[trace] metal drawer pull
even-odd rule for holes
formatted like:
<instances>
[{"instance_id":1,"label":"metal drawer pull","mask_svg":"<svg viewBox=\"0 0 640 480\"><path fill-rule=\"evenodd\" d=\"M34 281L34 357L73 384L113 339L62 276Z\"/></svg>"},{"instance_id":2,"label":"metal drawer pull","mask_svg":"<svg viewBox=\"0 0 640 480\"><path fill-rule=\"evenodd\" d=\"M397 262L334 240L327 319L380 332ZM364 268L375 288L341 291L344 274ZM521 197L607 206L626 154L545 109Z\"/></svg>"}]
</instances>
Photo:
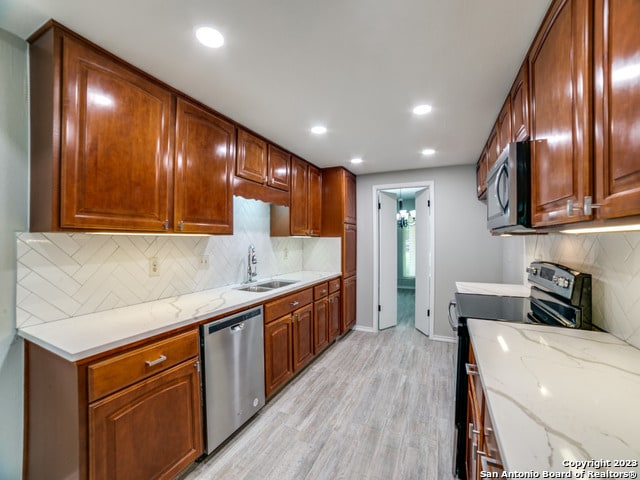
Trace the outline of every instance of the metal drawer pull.
<instances>
[{"instance_id":1,"label":"metal drawer pull","mask_svg":"<svg viewBox=\"0 0 640 480\"><path fill-rule=\"evenodd\" d=\"M483 471L488 472L492 472L496 469L502 470L503 466L500 462L478 451L479 456L480 454L481 467Z\"/></svg>"},{"instance_id":2,"label":"metal drawer pull","mask_svg":"<svg viewBox=\"0 0 640 480\"><path fill-rule=\"evenodd\" d=\"M290 305L293 307L297 306L298 304L299 306L299 302L297 300L293 302L292 301Z\"/></svg>"},{"instance_id":3,"label":"metal drawer pull","mask_svg":"<svg viewBox=\"0 0 640 480\"><path fill-rule=\"evenodd\" d=\"M149 367L151 367L159 364L167 360L167 358L166 356L161 354L160 357L155 360L149 360L145 361L145 364Z\"/></svg>"},{"instance_id":4,"label":"metal drawer pull","mask_svg":"<svg viewBox=\"0 0 640 480\"><path fill-rule=\"evenodd\" d=\"M465 366L467 375L479 375L479 373L477 365L475 364L466 363Z\"/></svg>"}]
</instances>

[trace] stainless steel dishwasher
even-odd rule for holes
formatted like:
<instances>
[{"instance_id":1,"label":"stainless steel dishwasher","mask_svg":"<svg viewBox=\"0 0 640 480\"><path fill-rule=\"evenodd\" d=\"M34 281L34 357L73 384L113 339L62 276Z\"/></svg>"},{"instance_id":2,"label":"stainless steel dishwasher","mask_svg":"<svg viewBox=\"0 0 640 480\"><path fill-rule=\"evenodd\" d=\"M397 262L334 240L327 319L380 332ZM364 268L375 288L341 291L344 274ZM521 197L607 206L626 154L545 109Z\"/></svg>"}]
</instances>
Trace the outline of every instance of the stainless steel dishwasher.
<instances>
[{"instance_id":1,"label":"stainless steel dishwasher","mask_svg":"<svg viewBox=\"0 0 640 480\"><path fill-rule=\"evenodd\" d=\"M201 326L201 349L203 360L204 408L207 448L209 454L265 405L264 373L263 308L260 306Z\"/></svg>"}]
</instances>

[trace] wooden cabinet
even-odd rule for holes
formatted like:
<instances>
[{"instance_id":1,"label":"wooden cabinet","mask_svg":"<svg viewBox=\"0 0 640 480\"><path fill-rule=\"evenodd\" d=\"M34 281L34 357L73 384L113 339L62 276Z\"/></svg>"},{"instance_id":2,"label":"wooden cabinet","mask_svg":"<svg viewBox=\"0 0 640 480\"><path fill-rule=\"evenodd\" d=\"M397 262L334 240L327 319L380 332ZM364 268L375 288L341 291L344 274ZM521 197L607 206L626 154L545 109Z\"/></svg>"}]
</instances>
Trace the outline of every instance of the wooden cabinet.
<instances>
[{"instance_id":1,"label":"wooden cabinet","mask_svg":"<svg viewBox=\"0 0 640 480\"><path fill-rule=\"evenodd\" d=\"M352 328L356 323L356 282L357 284L356 276L352 276L344 279L343 282L343 309L342 316L341 333L344 333Z\"/></svg>"},{"instance_id":2,"label":"wooden cabinet","mask_svg":"<svg viewBox=\"0 0 640 480\"><path fill-rule=\"evenodd\" d=\"M592 132L591 103L592 88L591 71L592 36L590 30L592 22L592 2L588 0L556 0L552 4L534 41L529 54L529 66L531 97L531 129L532 145L531 168L532 222L534 226L542 226L587 220L592 217L576 210L572 216L567 215L567 200L582 206L583 198L592 194L591 158Z\"/></svg>"},{"instance_id":3,"label":"wooden cabinet","mask_svg":"<svg viewBox=\"0 0 640 480\"><path fill-rule=\"evenodd\" d=\"M346 277L355 275L357 271L357 229L356 225L348 224L344 224L343 243L343 256L342 261L343 275Z\"/></svg>"},{"instance_id":4,"label":"wooden cabinet","mask_svg":"<svg viewBox=\"0 0 640 480\"><path fill-rule=\"evenodd\" d=\"M125 351L78 363L69 362L31 343L26 342L26 382L27 390L26 415L27 421L25 445L26 453L24 478L68 478L70 473L81 479L145 479L150 478L171 479L203 453L203 440L197 328L183 333L143 344Z\"/></svg>"},{"instance_id":5,"label":"wooden cabinet","mask_svg":"<svg viewBox=\"0 0 640 480\"><path fill-rule=\"evenodd\" d=\"M487 157L487 170L488 172L497 160L499 153L498 149L499 149L498 139L497 124L495 124L489 136L486 147Z\"/></svg>"},{"instance_id":6,"label":"wooden cabinet","mask_svg":"<svg viewBox=\"0 0 640 480\"><path fill-rule=\"evenodd\" d=\"M529 113L530 109L529 80L529 73L528 56L524 62L519 71L510 92L511 110L511 117L512 141L524 141L529 139L530 133Z\"/></svg>"},{"instance_id":7,"label":"wooden cabinet","mask_svg":"<svg viewBox=\"0 0 640 480\"><path fill-rule=\"evenodd\" d=\"M235 126L215 116L211 113L184 100L178 98L177 105L176 128L176 153L174 195L174 226L177 231L188 233L208 233L233 234L233 201L232 182L235 141Z\"/></svg>"},{"instance_id":8,"label":"wooden cabinet","mask_svg":"<svg viewBox=\"0 0 640 480\"><path fill-rule=\"evenodd\" d=\"M477 198L480 200L484 200L486 197L487 183L487 152L485 148L481 155L476 164L476 174Z\"/></svg>"},{"instance_id":9,"label":"wooden cabinet","mask_svg":"<svg viewBox=\"0 0 640 480\"><path fill-rule=\"evenodd\" d=\"M342 307L340 289L334 293L330 294L328 298L328 342L330 343L341 334L341 329Z\"/></svg>"},{"instance_id":10,"label":"wooden cabinet","mask_svg":"<svg viewBox=\"0 0 640 480\"><path fill-rule=\"evenodd\" d=\"M171 93L141 73L78 39L60 28L49 28L34 40L30 46L32 143L31 176L31 231L46 231L66 229L100 230L105 229L120 229L161 232L168 228L172 182L173 98Z\"/></svg>"},{"instance_id":11,"label":"wooden cabinet","mask_svg":"<svg viewBox=\"0 0 640 480\"><path fill-rule=\"evenodd\" d=\"M285 384L293 375L293 352L292 348L293 340L293 329L290 315L286 315L269 323L265 324L265 331L264 335L265 343L265 395L268 397L281 386Z\"/></svg>"},{"instance_id":12,"label":"wooden cabinet","mask_svg":"<svg viewBox=\"0 0 640 480\"><path fill-rule=\"evenodd\" d=\"M296 310L292 313L293 335L293 369L295 373L307 364L314 357L314 328L313 305L310 304Z\"/></svg>"},{"instance_id":13,"label":"wooden cabinet","mask_svg":"<svg viewBox=\"0 0 640 480\"><path fill-rule=\"evenodd\" d=\"M262 184L267 183L267 142L242 129L238 129L237 142L236 170L235 174L240 177Z\"/></svg>"},{"instance_id":14,"label":"wooden cabinet","mask_svg":"<svg viewBox=\"0 0 640 480\"><path fill-rule=\"evenodd\" d=\"M268 147L267 178L268 186L281 190L288 193L290 189L290 157L289 153L273 145L269 144Z\"/></svg>"},{"instance_id":15,"label":"wooden cabinet","mask_svg":"<svg viewBox=\"0 0 640 480\"><path fill-rule=\"evenodd\" d=\"M497 140L497 154L499 155L508 145L512 140L512 127L511 122L512 118L511 111L511 97L509 93L498 116L496 124Z\"/></svg>"},{"instance_id":16,"label":"wooden cabinet","mask_svg":"<svg viewBox=\"0 0 640 480\"><path fill-rule=\"evenodd\" d=\"M638 116L640 109L640 77L638 73L640 52L640 31L637 27L640 21L640 4L634 1L614 0L595 0L594 56L595 86L594 104L595 120L595 195L594 202L601 206L596 212L597 218L608 219L640 214L640 134Z\"/></svg>"},{"instance_id":17,"label":"wooden cabinet","mask_svg":"<svg viewBox=\"0 0 640 480\"><path fill-rule=\"evenodd\" d=\"M88 230L200 233L232 233L232 182L235 153L235 125L222 119L205 107L176 97L173 91L156 80L77 36L54 22L30 40L31 96L31 231Z\"/></svg>"},{"instance_id":18,"label":"wooden cabinet","mask_svg":"<svg viewBox=\"0 0 640 480\"><path fill-rule=\"evenodd\" d=\"M314 287L314 312L313 316L314 322L314 354L317 354L329 345L329 299L328 301L329 286L328 281Z\"/></svg>"}]
</instances>

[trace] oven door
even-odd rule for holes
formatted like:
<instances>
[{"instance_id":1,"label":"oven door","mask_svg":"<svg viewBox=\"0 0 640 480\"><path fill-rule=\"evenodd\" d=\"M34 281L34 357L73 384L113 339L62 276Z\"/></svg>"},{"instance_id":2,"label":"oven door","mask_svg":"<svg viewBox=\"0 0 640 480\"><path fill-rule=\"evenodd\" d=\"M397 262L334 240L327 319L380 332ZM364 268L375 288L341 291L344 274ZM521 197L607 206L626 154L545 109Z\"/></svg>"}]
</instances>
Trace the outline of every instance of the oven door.
<instances>
[{"instance_id":1,"label":"oven door","mask_svg":"<svg viewBox=\"0 0 640 480\"><path fill-rule=\"evenodd\" d=\"M455 403L454 410L453 455L452 454L453 466L452 471L453 475L461 480L466 480L466 439L467 429L466 425L467 409L467 393L468 385L465 365L468 360L469 354L469 337L465 319L458 316L456 300L452 300L449 304L448 312L449 318L449 322L453 330L457 332L458 338L458 344L457 361L455 377Z\"/></svg>"}]
</instances>

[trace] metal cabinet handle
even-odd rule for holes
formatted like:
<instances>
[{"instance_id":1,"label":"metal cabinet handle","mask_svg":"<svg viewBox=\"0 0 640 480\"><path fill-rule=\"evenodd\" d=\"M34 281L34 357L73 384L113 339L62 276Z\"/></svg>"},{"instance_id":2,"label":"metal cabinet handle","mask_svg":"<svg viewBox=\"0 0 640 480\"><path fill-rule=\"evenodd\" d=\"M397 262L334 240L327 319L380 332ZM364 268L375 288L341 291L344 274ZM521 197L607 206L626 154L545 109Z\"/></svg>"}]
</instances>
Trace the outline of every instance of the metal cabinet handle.
<instances>
[{"instance_id":1,"label":"metal cabinet handle","mask_svg":"<svg viewBox=\"0 0 640 480\"><path fill-rule=\"evenodd\" d=\"M169 226L169 221L167 220L165 220L162 225L164 230L168 230Z\"/></svg>"},{"instance_id":2,"label":"metal cabinet handle","mask_svg":"<svg viewBox=\"0 0 640 480\"><path fill-rule=\"evenodd\" d=\"M293 307L297 306L298 304L299 306L299 302L297 300L292 302L289 304Z\"/></svg>"},{"instance_id":3,"label":"metal cabinet handle","mask_svg":"<svg viewBox=\"0 0 640 480\"><path fill-rule=\"evenodd\" d=\"M480 457L482 471L487 472L491 471L490 469L490 465L492 465L497 468L501 470L503 469L503 465L495 459L490 457L485 454L478 451L477 453L481 455L481 459Z\"/></svg>"},{"instance_id":4,"label":"metal cabinet handle","mask_svg":"<svg viewBox=\"0 0 640 480\"><path fill-rule=\"evenodd\" d=\"M145 361L145 364L149 367L151 367L159 364L167 360L167 358L165 355L161 354L156 360L149 360Z\"/></svg>"},{"instance_id":5,"label":"metal cabinet handle","mask_svg":"<svg viewBox=\"0 0 640 480\"><path fill-rule=\"evenodd\" d=\"M479 373L478 368L476 364L466 363L465 366L467 375L471 376L475 376L479 375Z\"/></svg>"},{"instance_id":6,"label":"metal cabinet handle","mask_svg":"<svg viewBox=\"0 0 640 480\"><path fill-rule=\"evenodd\" d=\"M451 300L448 307L448 319L452 330L457 331L459 324L454 323L451 312L451 307L452 307L456 308L457 304L455 300Z\"/></svg>"},{"instance_id":7,"label":"metal cabinet handle","mask_svg":"<svg viewBox=\"0 0 640 480\"><path fill-rule=\"evenodd\" d=\"M585 196L583 200L583 206L575 206L573 199L568 199L566 203L566 215L571 218L574 214L574 211L581 211L585 216L589 216L593 214L593 209L602 207L602 204L594 204L593 201L592 196Z\"/></svg>"}]
</instances>

